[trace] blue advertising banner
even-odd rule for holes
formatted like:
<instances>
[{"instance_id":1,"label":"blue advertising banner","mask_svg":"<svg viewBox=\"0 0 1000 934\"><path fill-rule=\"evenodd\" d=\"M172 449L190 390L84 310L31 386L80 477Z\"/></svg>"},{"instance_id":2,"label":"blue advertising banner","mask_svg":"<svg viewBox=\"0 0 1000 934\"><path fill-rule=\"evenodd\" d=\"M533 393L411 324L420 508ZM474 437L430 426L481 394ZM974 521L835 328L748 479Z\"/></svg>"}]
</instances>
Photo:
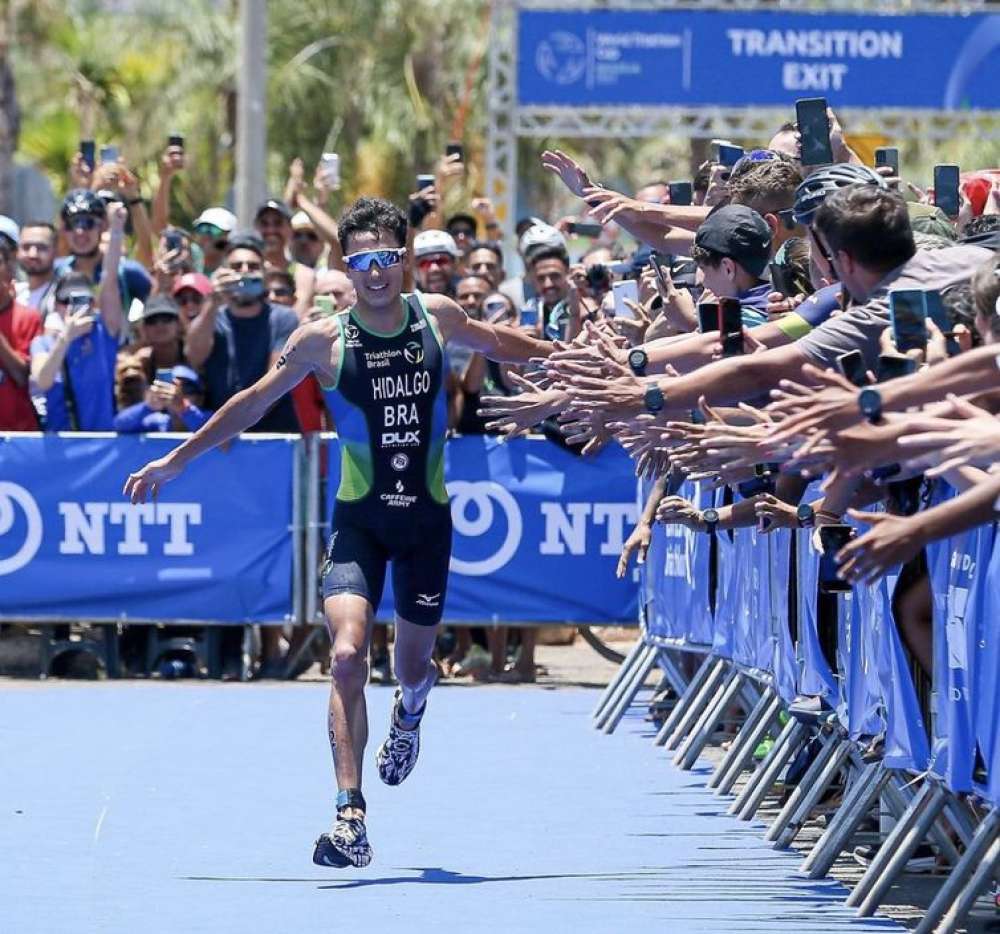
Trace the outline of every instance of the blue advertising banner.
<instances>
[{"instance_id":1,"label":"blue advertising banner","mask_svg":"<svg viewBox=\"0 0 1000 934\"><path fill-rule=\"evenodd\" d=\"M521 10L518 22L518 105L788 106L798 97L828 97L833 107L887 107L953 109L1000 109L1000 15L865 15L719 11L561 11Z\"/></svg>"},{"instance_id":2,"label":"blue advertising banner","mask_svg":"<svg viewBox=\"0 0 1000 934\"><path fill-rule=\"evenodd\" d=\"M451 439L446 446L446 485L450 495L454 535L445 620L468 622L637 622L637 584L632 574L619 581L614 574L622 548L638 517L637 484L631 459L615 444L594 457L580 458L544 439L520 439L502 444L497 438L468 436ZM331 514L339 477L339 457L335 438L331 442L328 499ZM392 619L391 581L387 579L385 595L378 618Z\"/></svg>"},{"instance_id":3,"label":"blue advertising banner","mask_svg":"<svg viewBox=\"0 0 1000 934\"><path fill-rule=\"evenodd\" d=\"M192 463L183 475L163 489L157 502L132 506L121 493L128 474L177 445L179 439L137 435L74 437L50 434L0 436L0 617L169 620L184 619L223 622L284 621L291 608L292 538L292 478L296 439L267 437L239 440Z\"/></svg>"}]
</instances>

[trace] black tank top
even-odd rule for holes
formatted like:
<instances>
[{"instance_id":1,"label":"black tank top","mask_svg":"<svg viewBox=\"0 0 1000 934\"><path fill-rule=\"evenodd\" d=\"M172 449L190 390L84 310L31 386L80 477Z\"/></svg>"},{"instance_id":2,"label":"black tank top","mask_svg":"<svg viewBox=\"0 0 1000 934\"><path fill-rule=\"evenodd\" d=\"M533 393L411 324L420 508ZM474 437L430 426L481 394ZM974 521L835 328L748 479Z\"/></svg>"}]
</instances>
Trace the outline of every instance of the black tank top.
<instances>
[{"instance_id":1,"label":"black tank top","mask_svg":"<svg viewBox=\"0 0 1000 934\"><path fill-rule=\"evenodd\" d=\"M404 319L401 328L389 335L368 330L352 310L337 317L341 342L341 357L337 385L322 387L337 428L341 450L341 480L337 495L338 503L358 503L389 511L403 518L417 505L448 505L444 481L444 444L447 428L447 406L444 385L445 353L433 319L428 315L417 294L403 295Z\"/></svg>"}]
</instances>

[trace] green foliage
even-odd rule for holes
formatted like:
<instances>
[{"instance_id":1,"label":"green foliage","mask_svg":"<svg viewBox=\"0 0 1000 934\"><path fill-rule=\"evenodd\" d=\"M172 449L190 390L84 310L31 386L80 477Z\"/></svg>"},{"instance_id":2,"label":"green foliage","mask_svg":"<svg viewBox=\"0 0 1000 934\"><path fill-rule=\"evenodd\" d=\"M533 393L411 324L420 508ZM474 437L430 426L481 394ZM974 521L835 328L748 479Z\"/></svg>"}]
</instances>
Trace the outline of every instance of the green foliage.
<instances>
[{"instance_id":1,"label":"green foliage","mask_svg":"<svg viewBox=\"0 0 1000 934\"><path fill-rule=\"evenodd\" d=\"M482 158L486 23L484 0L269 0L268 82L269 180L272 191L281 192L290 160L300 155L311 169L323 151L340 152L345 199L363 190L402 199L412 190L413 172L432 170L461 108L469 65L477 66L470 89L469 122L461 129L469 152ZM158 160L169 132L185 134L189 166L175 188L178 217L189 219L206 204L220 203L232 187L237 39L236 4L202 0L155 5L155 11L109 14L96 5L39 0L19 7L12 48L24 123L18 153L48 171L57 191L65 190L67 167L81 137L94 137L99 145L115 142L142 178L147 196L156 184Z\"/></svg>"}]
</instances>

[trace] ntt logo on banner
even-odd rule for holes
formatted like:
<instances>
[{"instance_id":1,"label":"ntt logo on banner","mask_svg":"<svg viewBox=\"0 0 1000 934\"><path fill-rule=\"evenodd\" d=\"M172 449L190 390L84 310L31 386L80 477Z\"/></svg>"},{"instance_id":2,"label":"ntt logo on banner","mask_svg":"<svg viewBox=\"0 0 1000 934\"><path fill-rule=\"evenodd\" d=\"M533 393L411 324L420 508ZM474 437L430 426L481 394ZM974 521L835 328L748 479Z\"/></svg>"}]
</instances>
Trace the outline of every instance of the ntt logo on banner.
<instances>
[{"instance_id":1,"label":"ntt logo on banner","mask_svg":"<svg viewBox=\"0 0 1000 934\"><path fill-rule=\"evenodd\" d=\"M19 485L8 482L0 482L0 536L4 536L13 528L17 515L17 507L22 511L26 521L26 533L22 544L14 553L6 557L0 556L0 576L10 574L29 564L36 554L41 545L43 536L43 524L40 510L35 500L28 491Z\"/></svg>"},{"instance_id":2,"label":"ntt logo on banner","mask_svg":"<svg viewBox=\"0 0 1000 934\"><path fill-rule=\"evenodd\" d=\"M169 557L186 557L194 555L195 549L189 538L190 527L202 524L202 507L200 503L151 503L136 505L125 502L59 502L58 509L63 521L59 552L63 555L102 555L107 553L108 526L122 527L121 535L114 547L118 555L148 555L149 547L143 536L143 529L150 525L167 526L169 534L162 547L162 555ZM11 555L0 554L0 576L11 574L25 567L34 559L43 541L44 527L41 512L34 497L23 487L9 482L0 482L0 537L9 534L14 527L19 512L24 516L25 531L23 541Z\"/></svg>"}]
</instances>

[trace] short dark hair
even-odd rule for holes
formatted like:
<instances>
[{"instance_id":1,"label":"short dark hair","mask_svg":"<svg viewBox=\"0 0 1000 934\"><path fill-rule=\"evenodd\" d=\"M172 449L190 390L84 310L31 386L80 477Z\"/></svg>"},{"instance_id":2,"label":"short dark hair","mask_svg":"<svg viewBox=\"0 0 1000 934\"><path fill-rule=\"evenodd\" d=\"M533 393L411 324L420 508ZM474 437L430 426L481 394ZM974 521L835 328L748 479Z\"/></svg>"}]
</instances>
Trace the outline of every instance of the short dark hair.
<instances>
[{"instance_id":1,"label":"short dark hair","mask_svg":"<svg viewBox=\"0 0 1000 934\"><path fill-rule=\"evenodd\" d=\"M725 254L694 244L692 244L690 252L690 258L699 266L708 266L712 268L718 268Z\"/></svg>"},{"instance_id":2,"label":"short dark hair","mask_svg":"<svg viewBox=\"0 0 1000 934\"><path fill-rule=\"evenodd\" d=\"M568 268L570 264L568 254L564 248L560 246L541 246L529 252L527 259L528 264L532 269L541 261L548 259L556 259L560 261Z\"/></svg>"},{"instance_id":3,"label":"short dark hair","mask_svg":"<svg viewBox=\"0 0 1000 934\"><path fill-rule=\"evenodd\" d=\"M0 259L7 264L12 264L15 258L16 248L11 240L5 236L0 236Z\"/></svg>"},{"instance_id":4,"label":"short dark hair","mask_svg":"<svg viewBox=\"0 0 1000 934\"><path fill-rule=\"evenodd\" d=\"M357 200L344 211L338 223L338 237L343 253L348 254L347 244L351 235L359 233L371 233L377 236L382 232L387 232L393 235L400 247L405 247L407 238L407 218L397 206L385 199L373 197L363 197Z\"/></svg>"},{"instance_id":5,"label":"short dark hair","mask_svg":"<svg viewBox=\"0 0 1000 934\"><path fill-rule=\"evenodd\" d=\"M997 310L997 302L1000 298L1000 253L988 259L979 267L975 271L971 279L972 293L977 312L988 320L992 334L996 337L1000 337L1000 314Z\"/></svg>"},{"instance_id":6,"label":"short dark hair","mask_svg":"<svg viewBox=\"0 0 1000 934\"><path fill-rule=\"evenodd\" d=\"M731 178L728 187L732 203L745 205L755 210L760 214L774 213L792 208L794 204L796 190L803 180L802 174L793 163L780 160L771 160L753 164L738 177Z\"/></svg>"},{"instance_id":7,"label":"short dark hair","mask_svg":"<svg viewBox=\"0 0 1000 934\"><path fill-rule=\"evenodd\" d=\"M973 346L978 346L981 342L981 336L975 326L976 309L973 296L971 282L962 282L941 291L941 300L949 322L952 328L960 324L965 326L972 336Z\"/></svg>"},{"instance_id":8,"label":"short dark hair","mask_svg":"<svg viewBox=\"0 0 1000 934\"><path fill-rule=\"evenodd\" d=\"M863 267L872 271L885 273L903 264L915 254L916 248L906 204L902 197L891 191L867 185L852 185L841 189L828 196L816 212L813 223L832 252L844 251Z\"/></svg>"},{"instance_id":9,"label":"short dark hair","mask_svg":"<svg viewBox=\"0 0 1000 934\"><path fill-rule=\"evenodd\" d=\"M470 244L465 253L466 257L470 256L474 252L480 250L488 250L493 253L502 266L503 263L503 255L501 247L494 241L482 240L476 239Z\"/></svg>"},{"instance_id":10,"label":"short dark hair","mask_svg":"<svg viewBox=\"0 0 1000 934\"><path fill-rule=\"evenodd\" d=\"M487 291L492 291L494 288L491 282L483 275L476 273L467 273L458 279L455 284L456 292L458 286L463 282L472 279L477 279L484 283L487 287Z\"/></svg>"},{"instance_id":11,"label":"short dark hair","mask_svg":"<svg viewBox=\"0 0 1000 934\"><path fill-rule=\"evenodd\" d=\"M45 228L51 233L54 240L57 235L57 230L54 224L47 220L31 220L21 225L21 232L28 228Z\"/></svg>"},{"instance_id":12,"label":"short dark hair","mask_svg":"<svg viewBox=\"0 0 1000 934\"><path fill-rule=\"evenodd\" d=\"M962 236L967 237L981 234L990 233L1000 230L1000 215L979 215L969 220L966 224L962 231Z\"/></svg>"},{"instance_id":13,"label":"short dark hair","mask_svg":"<svg viewBox=\"0 0 1000 934\"><path fill-rule=\"evenodd\" d=\"M265 284L274 280L280 280L286 286L292 289L294 293L295 287L295 279L290 273L282 269L270 269L265 272L264 276Z\"/></svg>"}]
</instances>

